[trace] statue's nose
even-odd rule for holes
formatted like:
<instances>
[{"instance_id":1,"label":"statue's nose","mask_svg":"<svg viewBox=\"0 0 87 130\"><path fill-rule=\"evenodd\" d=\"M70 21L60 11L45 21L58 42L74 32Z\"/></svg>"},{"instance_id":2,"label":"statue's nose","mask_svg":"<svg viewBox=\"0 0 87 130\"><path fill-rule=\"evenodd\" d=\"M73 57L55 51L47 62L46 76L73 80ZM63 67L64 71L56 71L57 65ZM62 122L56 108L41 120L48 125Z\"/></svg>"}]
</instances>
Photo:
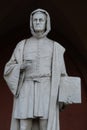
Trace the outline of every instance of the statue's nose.
<instances>
[{"instance_id":1,"label":"statue's nose","mask_svg":"<svg viewBox=\"0 0 87 130\"><path fill-rule=\"evenodd\" d=\"M38 18L37 23L38 25L40 22Z\"/></svg>"}]
</instances>

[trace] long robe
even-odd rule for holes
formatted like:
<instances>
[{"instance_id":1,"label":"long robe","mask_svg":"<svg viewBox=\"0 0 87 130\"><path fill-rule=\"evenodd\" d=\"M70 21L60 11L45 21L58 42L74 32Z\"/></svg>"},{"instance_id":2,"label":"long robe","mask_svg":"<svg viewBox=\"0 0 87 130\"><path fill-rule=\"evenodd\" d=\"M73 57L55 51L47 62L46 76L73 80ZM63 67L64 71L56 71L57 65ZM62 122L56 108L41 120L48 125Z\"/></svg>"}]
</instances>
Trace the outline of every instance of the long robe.
<instances>
[{"instance_id":1,"label":"long robe","mask_svg":"<svg viewBox=\"0 0 87 130\"><path fill-rule=\"evenodd\" d=\"M63 55L65 50L63 47L56 42L54 41L53 51L52 68L52 75L50 95L49 110L48 121L47 130L59 130L59 105L58 101L59 87L60 81L62 74L63 76L65 75L66 77L66 71L64 61ZM23 61L23 51L26 40L24 40L19 43L14 51L14 52L9 62L6 64L4 73L4 77L10 89L14 95L14 99L13 110L11 126L11 130L19 130L19 120L15 119L13 115L14 114L16 99L17 97L16 96L18 89L18 88L21 83L21 79L20 74L21 74L20 69L20 67Z\"/></svg>"}]
</instances>

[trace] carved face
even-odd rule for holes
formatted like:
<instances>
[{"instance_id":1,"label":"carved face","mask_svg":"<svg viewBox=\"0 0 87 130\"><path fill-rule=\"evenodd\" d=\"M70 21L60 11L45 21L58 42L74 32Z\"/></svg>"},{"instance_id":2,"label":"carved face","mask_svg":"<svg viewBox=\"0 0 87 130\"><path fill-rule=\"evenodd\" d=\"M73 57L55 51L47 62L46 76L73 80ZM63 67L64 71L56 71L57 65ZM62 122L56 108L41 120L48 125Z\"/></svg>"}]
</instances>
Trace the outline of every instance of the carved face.
<instances>
[{"instance_id":1,"label":"carved face","mask_svg":"<svg viewBox=\"0 0 87 130\"><path fill-rule=\"evenodd\" d=\"M33 27L35 32L44 32L46 25L46 15L44 13L40 12L36 12L33 16Z\"/></svg>"}]
</instances>

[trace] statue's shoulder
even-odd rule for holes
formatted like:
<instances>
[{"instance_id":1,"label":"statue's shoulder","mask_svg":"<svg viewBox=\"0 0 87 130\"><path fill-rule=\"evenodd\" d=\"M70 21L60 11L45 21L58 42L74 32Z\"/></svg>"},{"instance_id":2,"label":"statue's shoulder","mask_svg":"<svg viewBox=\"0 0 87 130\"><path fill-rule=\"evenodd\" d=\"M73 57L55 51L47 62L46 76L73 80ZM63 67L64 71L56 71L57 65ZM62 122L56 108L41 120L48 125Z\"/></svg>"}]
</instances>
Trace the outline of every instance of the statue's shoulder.
<instances>
[{"instance_id":1,"label":"statue's shoulder","mask_svg":"<svg viewBox=\"0 0 87 130\"><path fill-rule=\"evenodd\" d=\"M24 39L19 42L18 43L16 46L16 48L22 48L27 42L31 41L32 38L31 37L27 39Z\"/></svg>"},{"instance_id":2,"label":"statue's shoulder","mask_svg":"<svg viewBox=\"0 0 87 130\"><path fill-rule=\"evenodd\" d=\"M14 50L14 53L21 52L22 52L25 45L28 40L29 42L30 37L29 39L25 39L20 41L21 42L18 42Z\"/></svg>"},{"instance_id":3,"label":"statue's shoulder","mask_svg":"<svg viewBox=\"0 0 87 130\"><path fill-rule=\"evenodd\" d=\"M53 40L48 38L47 36L46 38L49 42L53 43Z\"/></svg>"},{"instance_id":4,"label":"statue's shoulder","mask_svg":"<svg viewBox=\"0 0 87 130\"><path fill-rule=\"evenodd\" d=\"M57 48L62 51L65 52L65 48L60 44L58 42L54 41L54 45L56 49Z\"/></svg>"},{"instance_id":5,"label":"statue's shoulder","mask_svg":"<svg viewBox=\"0 0 87 130\"><path fill-rule=\"evenodd\" d=\"M52 46L53 46L54 42L52 39L47 38L47 43Z\"/></svg>"},{"instance_id":6,"label":"statue's shoulder","mask_svg":"<svg viewBox=\"0 0 87 130\"><path fill-rule=\"evenodd\" d=\"M47 38L49 42L49 43L53 44L56 49L57 47L57 49L62 51L65 52L65 48L59 43L58 42L51 39Z\"/></svg>"},{"instance_id":7,"label":"statue's shoulder","mask_svg":"<svg viewBox=\"0 0 87 130\"><path fill-rule=\"evenodd\" d=\"M22 48L20 47L24 46L25 41L27 40L25 39L23 40L21 40L21 41L17 43L16 48L17 49Z\"/></svg>"}]
</instances>

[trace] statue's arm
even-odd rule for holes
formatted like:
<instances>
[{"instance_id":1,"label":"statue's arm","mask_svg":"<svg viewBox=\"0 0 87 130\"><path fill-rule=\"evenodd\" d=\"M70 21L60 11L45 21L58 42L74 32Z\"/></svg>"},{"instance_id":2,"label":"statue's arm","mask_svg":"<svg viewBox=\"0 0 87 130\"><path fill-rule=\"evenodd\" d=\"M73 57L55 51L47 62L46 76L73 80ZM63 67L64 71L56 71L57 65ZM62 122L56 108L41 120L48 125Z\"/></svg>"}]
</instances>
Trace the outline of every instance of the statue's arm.
<instances>
[{"instance_id":1,"label":"statue's arm","mask_svg":"<svg viewBox=\"0 0 87 130\"><path fill-rule=\"evenodd\" d=\"M13 94L15 95L17 88L19 80L20 72L20 64L18 60L20 58L20 54L18 45L17 45L10 59L5 66L4 73L4 78L8 86Z\"/></svg>"},{"instance_id":2,"label":"statue's arm","mask_svg":"<svg viewBox=\"0 0 87 130\"><path fill-rule=\"evenodd\" d=\"M62 66L61 77L66 76L68 76L66 69L64 57L64 56L63 54Z\"/></svg>"},{"instance_id":3,"label":"statue's arm","mask_svg":"<svg viewBox=\"0 0 87 130\"><path fill-rule=\"evenodd\" d=\"M61 73L61 77L69 76L68 75L66 69L64 57L64 54L63 56L62 59L63 57L62 62L62 68L61 71L62 69ZM63 102L59 102L59 107L60 111L63 111L64 109L68 104ZM60 87L61 87L61 86L60 85Z\"/></svg>"},{"instance_id":4,"label":"statue's arm","mask_svg":"<svg viewBox=\"0 0 87 130\"><path fill-rule=\"evenodd\" d=\"M6 63L4 71L4 76L8 75L18 63L17 62L16 58L15 57L15 49L9 61Z\"/></svg>"}]
</instances>

